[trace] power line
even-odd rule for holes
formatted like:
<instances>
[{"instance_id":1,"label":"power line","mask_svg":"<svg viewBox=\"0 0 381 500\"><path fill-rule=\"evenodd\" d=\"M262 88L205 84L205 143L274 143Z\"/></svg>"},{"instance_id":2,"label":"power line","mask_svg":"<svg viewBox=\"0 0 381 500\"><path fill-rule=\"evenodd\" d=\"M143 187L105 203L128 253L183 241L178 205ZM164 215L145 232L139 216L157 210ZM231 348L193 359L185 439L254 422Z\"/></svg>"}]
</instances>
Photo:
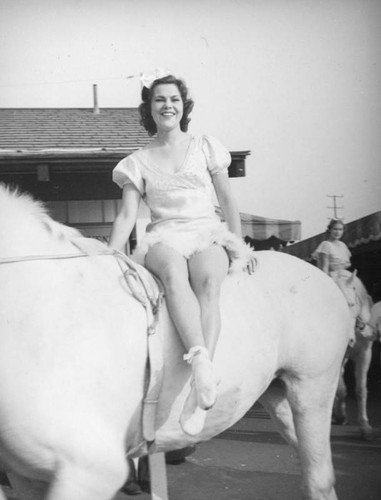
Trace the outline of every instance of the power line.
<instances>
[{"instance_id":1,"label":"power line","mask_svg":"<svg viewBox=\"0 0 381 500\"><path fill-rule=\"evenodd\" d=\"M136 75L129 75L125 77L120 77L98 78L86 79L76 80L54 81L36 82L22 83L4 84L0 84L0 87L18 87L29 86L48 85L63 84L72 83L89 82L100 81L121 80L125 80L140 77L140 74Z\"/></svg>"}]
</instances>

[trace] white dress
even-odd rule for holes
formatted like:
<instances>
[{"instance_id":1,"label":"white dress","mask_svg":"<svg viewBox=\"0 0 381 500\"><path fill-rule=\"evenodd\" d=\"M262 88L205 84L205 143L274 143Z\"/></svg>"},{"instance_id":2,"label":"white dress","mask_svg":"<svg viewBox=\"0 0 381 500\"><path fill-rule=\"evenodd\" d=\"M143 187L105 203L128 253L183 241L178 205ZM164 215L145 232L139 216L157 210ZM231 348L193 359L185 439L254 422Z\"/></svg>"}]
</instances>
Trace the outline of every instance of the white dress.
<instances>
[{"instance_id":1,"label":"white dress","mask_svg":"<svg viewBox=\"0 0 381 500\"><path fill-rule=\"evenodd\" d=\"M183 163L174 174L163 171L151 159L144 149L139 150L120 161L113 171L113 179L121 188L128 183L133 183L150 209L151 221L141 242L133 255L134 259L142 265L149 247L159 242L165 244L179 252L186 258L216 243L224 247L230 258L230 271L244 268L252 249L243 240L228 230L227 226L217 216L213 202L213 188L211 175L226 173L231 161L230 154L217 139L208 136L191 136L190 144Z\"/></svg>"},{"instance_id":2,"label":"white dress","mask_svg":"<svg viewBox=\"0 0 381 500\"><path fill-rule=\"evenodd\" d=\"M326 240L321 242L313 254L312 257L317 260L319 252L328 256L328 271L330 276L335 279L349 276L351 273L347 269L351 264L350 260L351 258L351 253L345 243L341 241L333 242Z\"/></svg>"}]
</instances>

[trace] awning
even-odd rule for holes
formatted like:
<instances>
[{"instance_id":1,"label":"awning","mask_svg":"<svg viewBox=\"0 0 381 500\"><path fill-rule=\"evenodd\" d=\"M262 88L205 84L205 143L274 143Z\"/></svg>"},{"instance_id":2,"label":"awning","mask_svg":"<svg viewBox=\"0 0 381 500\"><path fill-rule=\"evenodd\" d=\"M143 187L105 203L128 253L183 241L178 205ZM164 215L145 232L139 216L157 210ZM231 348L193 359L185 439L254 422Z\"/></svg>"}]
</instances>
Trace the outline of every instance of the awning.
<instances>
[{"instance_id":1,"label":"awning","mask_svg":"<svg viewBox=\"0 0 381 500\"><path fill-rule=\"evenodd\" d=\"M256 240L266 240L272 237L274 237L285 242L300 240L301 235L301 221L292 221L279 219L275 219L258 216L244 213L240 213L243 237L248 236Z\"/></svg>"},{"instance_id":2,"label":"awning","mask_svg":"<svg viewBox=\"0 0 381 500\"><path fill-rule=\"evenodd\" d=\"M255 241L263 241L276 240L280 242L284 245L289 242L299 240L301 236L301 221L292 221L279 219L275 219L263 217L245 213L240 213L242 232L242 237L247 237ZM216 212L220 217L222 216L220 208L216 206Z\"/></svg>"},{"instance_id":3,"label":"awning","mask_svg":"<svg viewBox=\"0 0 381 500\"><path fill-rule=\"evenodd\" d=\"M380 241L381 246L381 211L379 211L351 222L345 224L345 229L342 241L344 241L351 250L361 246ZM326 233L321 233L310 238L300 241L285 248L283 251L301 258L310 261L312 260L311 254L315 251L317 247L326 237Z\"/></svg>"},{"instance_id":4,"label":"awning","mask_svg":"<svg viewBox=\"0 0 381 500\"><path fill-rule=\"evenodd\" d=\"M371 242L381 240L381 211L379 211L367 216L347 224L343 238L343 240L350 248L354 248L360 245L367 244Z\"/></svg>"}]
</instances>

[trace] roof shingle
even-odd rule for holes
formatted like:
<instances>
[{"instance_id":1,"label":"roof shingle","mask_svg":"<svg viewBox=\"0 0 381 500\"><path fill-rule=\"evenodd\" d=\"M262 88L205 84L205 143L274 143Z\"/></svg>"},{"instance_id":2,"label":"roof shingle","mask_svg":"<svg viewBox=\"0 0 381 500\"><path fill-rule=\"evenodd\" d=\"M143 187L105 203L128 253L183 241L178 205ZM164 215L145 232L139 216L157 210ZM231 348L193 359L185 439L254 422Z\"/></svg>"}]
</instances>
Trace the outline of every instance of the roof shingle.
<instances>
[{"instance_id":1,"label":"roof shingle","mask_svg":"<svg viewBox=\"0 0 381 500\"><path fill-rule=\"evenodd\" d=\"M143 127L139 124L140 116L137 108L101 108L99 114L94 114L93 108L0 108L0 149L37 151L43 149L66 148L70 149L95 148L103 148L112 149L116 148L131 149L137 149L148 143L150 139Z\"/></svg>"}]
</instances>

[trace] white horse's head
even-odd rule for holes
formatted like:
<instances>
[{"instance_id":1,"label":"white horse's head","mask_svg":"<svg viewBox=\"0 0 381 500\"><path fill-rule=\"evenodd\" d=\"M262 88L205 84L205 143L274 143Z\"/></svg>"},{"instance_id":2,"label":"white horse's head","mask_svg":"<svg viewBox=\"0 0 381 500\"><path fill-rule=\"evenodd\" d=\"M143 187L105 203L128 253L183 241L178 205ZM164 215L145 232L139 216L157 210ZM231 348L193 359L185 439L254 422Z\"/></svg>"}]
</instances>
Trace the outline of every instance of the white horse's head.
<instances>
[{"instance_id":1,"label":"white horse's head","mask_svg":"<svg viewBox=\"0 0 381 500\"><path fill-rule=\"evenodd\" d=\"M370 327L372 328L373 334L373 340L381 342L381 301L378 301L372 305L371 312L371 316Z\"/></svg>"},{"instance_id":2,"label":"white horse's head","mask_svg":"<svg viewBox=\"0 0 381 500\"><path fill-rule=\"evenodd\" d=\"M374 340L374 333L369 324L371 317L371 309L373 302L361 280L357 276L357 269L349 277L340 279L337 282L345 297L352 314L356 321L355 326L356 334L368 340Z\"/></svg>"}]
</instances>

